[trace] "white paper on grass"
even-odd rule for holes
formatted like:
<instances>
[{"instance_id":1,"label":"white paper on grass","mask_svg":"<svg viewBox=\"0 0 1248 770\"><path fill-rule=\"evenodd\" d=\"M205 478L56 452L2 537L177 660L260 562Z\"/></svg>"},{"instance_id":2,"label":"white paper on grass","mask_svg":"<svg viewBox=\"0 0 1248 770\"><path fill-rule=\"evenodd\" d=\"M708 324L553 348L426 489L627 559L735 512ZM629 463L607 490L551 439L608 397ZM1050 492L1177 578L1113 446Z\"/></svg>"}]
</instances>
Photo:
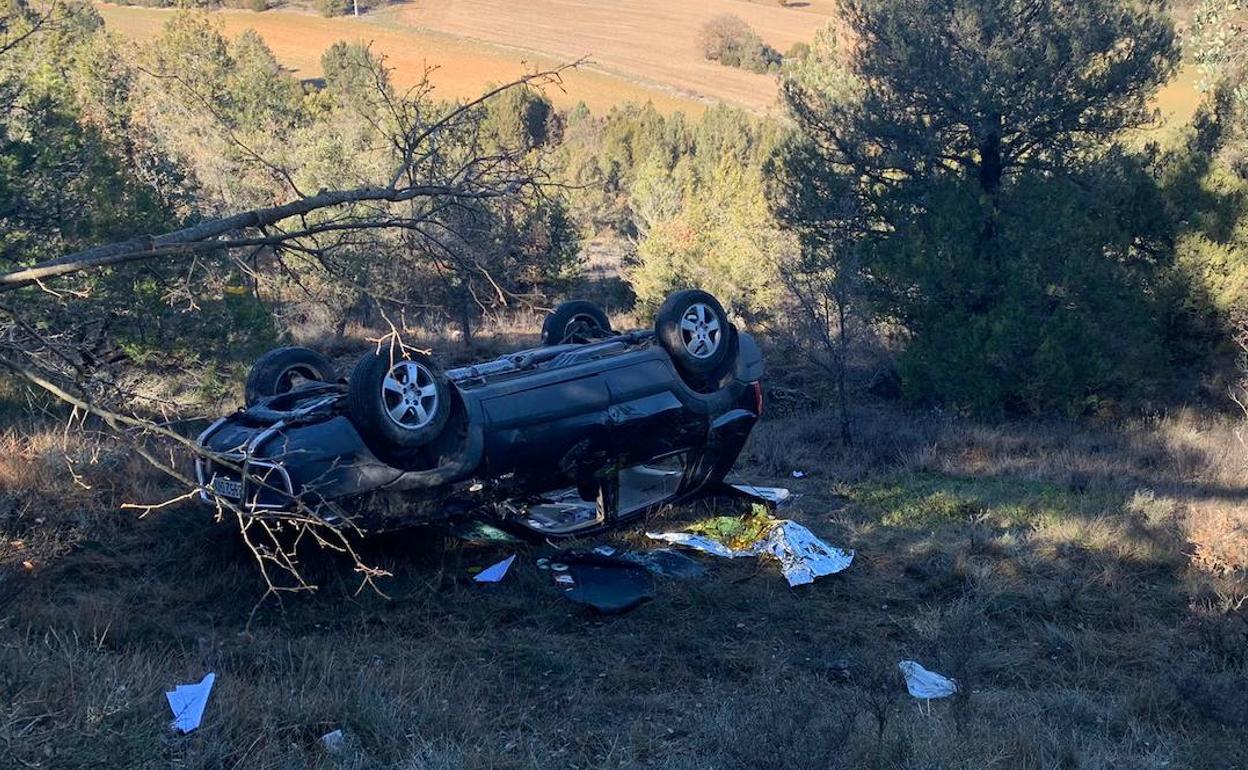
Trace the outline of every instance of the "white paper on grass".
<instances>
[{"instance_id":1,"label":"white paper on grass","mask_svg":"<svg viewBox=\"0 0 1248 770\"><path fill-rule=\"evenodd\" d=\"M166 692L166 697L174 716L171 728L186 734L196 729L201 722L204 710L215 680L215 673L208 673L200 682L193 684L177 685L173 691Z\"/></svg>"},{"instance_id":2,"label":"white paper on grass","mask_svg":"<svg viewBox=\"0 0 1248 770\"><path fill-rule=\"evenodd\" d=\"M476 582L493 583L501 581L517 556L513 554L507 558L482 570L474 579Z\"/></svg>"},{"instance_id":3,"label":"white paper on grass","mask_svg":"<svg viewBox=\"0 0 1248 770\"><path fill-rule=\"evenodd\" d=\"M336 753L343 749L345 741L345 734L342 729L336 729L320 737L321 744L327 752Z\"/></svg>"},{"instance_id":4,"label":"white paper on grass","mask_svg":"<svg viewBox=\"0 0 1248 770\"><path fill-rule=\"evenodd\" d=\"M805 527L790 520L780 520L771 528L766 536L744 549L732 549L708 537L684 532L658 533L646 533L648 537L701 551L725 558L736 558L769 554L780 561L782 572L790 586L809 584L816 578L842 571L851 565L855 551L832 547L817 537Z\"/></svg>"},{"instance_id":5,"label":"white paper on grass","mask_svg":"<svg viewBox=\"0 0 1248 770\"><path fill-rule=\"evenodd\" d=\"M947 697L954 694L958 688L956 681L924 668L918 663L914 661L902 661L897 664L903 673L909 694L916 698L928 700Z\"/></svg>"},{"instance_id":6,"label":"white paper on grass","mask_svg":"<svg viewBox=\"0 0 1248 770\"><path fill-rule=\"evenodd\" d=\"M733 484L732 487L740 491L768 501L777 506L779 506L791 500L793 496L789 489L780 487L763 487L746 484Z\"/></svg>"}]
</instances>

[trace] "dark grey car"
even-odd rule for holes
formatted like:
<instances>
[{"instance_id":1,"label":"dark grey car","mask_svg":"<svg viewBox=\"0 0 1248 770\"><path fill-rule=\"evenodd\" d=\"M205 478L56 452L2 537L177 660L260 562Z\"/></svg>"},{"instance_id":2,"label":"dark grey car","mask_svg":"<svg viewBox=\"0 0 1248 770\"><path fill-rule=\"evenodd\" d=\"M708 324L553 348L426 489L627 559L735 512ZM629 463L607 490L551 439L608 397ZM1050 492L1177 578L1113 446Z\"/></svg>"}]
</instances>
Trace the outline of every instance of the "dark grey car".
<instances>
[{"instance_id":1,"label":"dark grey car","mask_svg":"<svg viewBox=\"0 0 1248 770\"><path fill-rule=\"evenodd\" d=\"M366 354L346 382L335 380L328 360L305 348L282 348L258 361L248 382L248 407L213 423L198 439L204 453L196 465L205 500L221 497L252 512L305 510L332 521L350 516L367 529L396 528L482 511L546 536L582 535L640 515L659 506L726 489L722 483L762 411L763 356L751 336L736 329L712 295L692 290L674 293L657 313L655 329L614 334L603 311L586 302L566 303L546 320L542 347L443 372L426 355L398 348Z\"/></svg>"}]
</instances>

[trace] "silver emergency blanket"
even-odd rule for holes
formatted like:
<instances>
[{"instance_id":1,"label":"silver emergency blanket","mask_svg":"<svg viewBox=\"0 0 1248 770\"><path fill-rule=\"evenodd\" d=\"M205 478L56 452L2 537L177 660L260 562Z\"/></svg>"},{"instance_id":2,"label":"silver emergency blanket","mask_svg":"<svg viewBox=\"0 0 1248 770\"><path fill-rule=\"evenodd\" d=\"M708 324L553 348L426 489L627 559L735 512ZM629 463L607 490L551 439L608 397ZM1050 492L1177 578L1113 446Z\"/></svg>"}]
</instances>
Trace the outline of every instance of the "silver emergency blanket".
<instances>
[{"instance_id":1,"label":"silver emergency blanket","mask_svg":"<svg viewBox=\"0 0 1248 770\"><path fill-rule=\"evenodd\" d=\"M787 488L758 486L747 484L731 484L733 488L739 491L766 501L777 507L783 506L796 498Z\"/></svg>"},{"instance_id":2,"label":"silver emergency blanket","mask_svg":"<svg viewBox=\"0 0 1248 770\"><path fill-rule=\"evenodd\" d=\"M768 554L780 562L782 572L790 586L809 584L816 578L844 571L852 563L854 551L833 547L818 538L805 527L791 520L777 520L764 537L744 549L733 549L707 536L684 532L646 533L650 538L675 544L725 558L755 557Z\"/></svg>"}]
</instances>

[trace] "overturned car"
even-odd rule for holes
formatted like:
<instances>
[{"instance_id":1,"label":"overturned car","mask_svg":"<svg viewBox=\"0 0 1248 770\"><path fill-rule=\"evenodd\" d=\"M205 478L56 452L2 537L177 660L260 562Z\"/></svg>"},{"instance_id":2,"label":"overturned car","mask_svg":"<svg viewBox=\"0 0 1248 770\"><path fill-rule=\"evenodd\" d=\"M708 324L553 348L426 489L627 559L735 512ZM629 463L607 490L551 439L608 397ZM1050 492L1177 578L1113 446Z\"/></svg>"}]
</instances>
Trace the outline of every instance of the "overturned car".
<instances>
[{"instance_id":1,"label":"overturned car","mask_svg":"<svg viewBox=\"0 0 1248 770\"><path fill-rule=\"evenodd\" d=\"M249 513L308 511L330 522L350 520L369 530L399 528L485 511L502 521L548 537L585 535L640 516L663 505L728 491L723 482L762 410L763 354L749 334L736 330L715 298L703 291L675 292L659 309L653 330L614 333L603 310L585 301L566 302L545 319L541 347L442 372L428 356L397 344L363 356L345 382L337 378L328 359L307 348L280 348L258 359L247 381L246 408L213 422L199 437L196 470L204 501L224 500Z\"/></svg>"}]
</instances>

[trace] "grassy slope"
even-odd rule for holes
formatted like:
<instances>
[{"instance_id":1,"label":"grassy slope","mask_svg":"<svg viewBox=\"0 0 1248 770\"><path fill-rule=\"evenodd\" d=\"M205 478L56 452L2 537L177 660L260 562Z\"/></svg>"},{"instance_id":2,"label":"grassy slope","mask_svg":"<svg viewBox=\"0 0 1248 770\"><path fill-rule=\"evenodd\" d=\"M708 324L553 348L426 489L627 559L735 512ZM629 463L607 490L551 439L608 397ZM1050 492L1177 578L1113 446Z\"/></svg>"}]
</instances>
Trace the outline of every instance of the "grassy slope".
<instances>
[{"instance_id":1,"label":"grassy slope","mask_svg":"<svg viewBox=\"0 0 1248 770\"><path fill-rule=\"evenodd\" d=\"M100 503L156 494L113 484L142 484L149 477L127 459L91 491L51 484L63 471L55 436L8 447L0 466L7 497L0 576L0 745L20 762L53 767L350 767L811 768L880 767L1227 767L1248 761L1245 618L1221 613L1219 596L1236 594L1211 571L1210 544L1244 562L1242 524L1210 525L1226 514L1242 523L1245 491L1230 425L1190 418L1096 430L1042 422L991 427L889 412L862 416L860 447L846 452L830 441L824 415L771 419L759 427L741 461L745 478L789 484L804 495L789 514L832 541L859 549L849 572L791 591L771 565L707 560L712 574L702 582L662 583L657 601L617 619L595 619L564 602L532 563L548 546L525 547L506 582L488 588L470 582L467 567L492 563L509 549L434 544L412 536L377 539L366 556L396 574L384 584L389 600L363 592L347 568L316 562L322 592L262 608L249 629L247 619L262 586L227 526L214 527L193 507L158 512L143 520L103 509ZM219 677L202 729L188 738L168 735L162 690L210 670ZM904 694L894 663L911 657L961 680L965 698L935 703L927 717ZM342 756L328 756L315 740L335 727L351 736ZM672 527L706 511L674 511L648 527ZM619 545L646 547L637 527L612 538Z\"/></svg>"}]
</instances>

